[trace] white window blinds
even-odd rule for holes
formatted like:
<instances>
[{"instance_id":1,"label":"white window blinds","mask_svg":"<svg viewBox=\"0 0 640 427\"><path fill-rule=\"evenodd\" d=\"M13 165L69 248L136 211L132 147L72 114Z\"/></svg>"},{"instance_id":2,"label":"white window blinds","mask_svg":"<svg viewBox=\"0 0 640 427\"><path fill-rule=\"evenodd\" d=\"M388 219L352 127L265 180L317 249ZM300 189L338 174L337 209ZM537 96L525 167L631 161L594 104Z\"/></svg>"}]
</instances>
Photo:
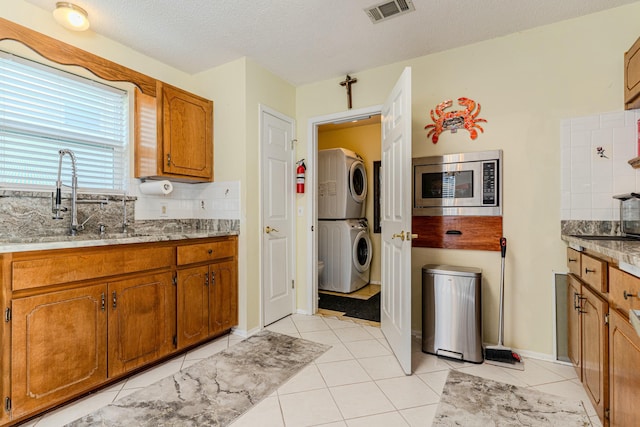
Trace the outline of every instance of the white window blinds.
<instances>
[{"instance_id":1,"label":"white window blinds","mask_svg":"<svg viewBox=\"0 0 640 427\"><path fill-rule=\"evenodd\" d=\"M58 150L63 148L72 150L77 157L78 185L81 190L123 190L128 169L128 95L125 91L8 54L0 51L0 185L53 186L57 178L58 160ZM63 162L63 184L70 185L71 169L67 157Z\"/></svg>"}]
</instances>

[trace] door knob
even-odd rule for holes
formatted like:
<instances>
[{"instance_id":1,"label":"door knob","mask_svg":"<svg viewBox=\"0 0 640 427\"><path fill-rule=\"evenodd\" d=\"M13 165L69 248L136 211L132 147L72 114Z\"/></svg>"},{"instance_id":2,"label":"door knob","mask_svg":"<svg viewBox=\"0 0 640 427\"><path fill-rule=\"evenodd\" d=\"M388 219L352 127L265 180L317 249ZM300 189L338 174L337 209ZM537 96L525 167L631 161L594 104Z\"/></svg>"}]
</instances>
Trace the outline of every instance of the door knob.
<instances>
[{"instance_id":1,"label":"door knob","mask_svg":"<svg viewBox=\"0 0 640 427\"><path fill-rule=\"evenodd\" d=\"M268 235L269 234L272 232L278 232L278 230L269 226L267 226L265 227L265 231Z\"/></svg>"},{"instance_id":2,"label":"door knob","mask_svg":"<svg viewBox=\"0 0 640 427\"><path fill-rule=\"evenodd\" d=\"M403 241L405 240L405 235L404 231L401 231L400 233L392 235L392 239L399 238Z\"/></svg>"}]
</instances>

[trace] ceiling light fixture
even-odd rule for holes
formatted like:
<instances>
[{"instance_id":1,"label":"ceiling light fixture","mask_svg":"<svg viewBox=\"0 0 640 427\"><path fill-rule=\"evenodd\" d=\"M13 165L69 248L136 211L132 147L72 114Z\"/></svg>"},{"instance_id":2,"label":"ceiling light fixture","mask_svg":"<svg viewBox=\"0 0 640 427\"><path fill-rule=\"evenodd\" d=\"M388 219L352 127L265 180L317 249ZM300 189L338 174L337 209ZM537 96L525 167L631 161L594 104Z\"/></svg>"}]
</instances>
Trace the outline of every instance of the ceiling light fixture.
<instances>
[{"instance_id":1,"label":"ceiling light fixture","mask_svg":"<svg viewBox=\"0 0 640 427\"><path fill-rule=\"evenodd\" d=\"M53 12L54 19L60 24L66 28L75 31L83 31L88 29L90 25L87 12L80 7L68 2L56 2L56 8Z\"/></svg>"}]
</instances>

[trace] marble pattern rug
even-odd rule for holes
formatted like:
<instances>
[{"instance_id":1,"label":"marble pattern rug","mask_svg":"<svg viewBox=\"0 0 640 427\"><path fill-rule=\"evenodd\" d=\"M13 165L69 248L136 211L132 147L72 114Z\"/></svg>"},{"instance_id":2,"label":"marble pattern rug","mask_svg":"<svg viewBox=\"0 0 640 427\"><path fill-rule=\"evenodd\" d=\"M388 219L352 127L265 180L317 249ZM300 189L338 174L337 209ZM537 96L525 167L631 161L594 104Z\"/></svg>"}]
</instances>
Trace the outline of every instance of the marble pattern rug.
<instances>
[{"instance_id":1,"label":"marble pattern rug","mask_svg":"<svg viewBox=\"0 0 640 427\"><path fill-rule=\"evenodd\" d=\"M74 427L89 426L129 427L134 426L192 427L199 426L226 426L272 392L306 365L325 352L330 346L268 331L263 331L227 349L94 412L69 424Z\"/></svg>"},{"instance_id":2,"label":"marble pattern rug","mask_svg":"<svg viewBox=\"0 0 640 427\"><path fill-rule=\"evenodd\" d=\"M560 426L567 427L592 425L582 403L534 390L494 381L452 370L450 370L432 426L436 427L463 426L467 427L480 426L484 427L497 426Z\"/></svg>"}]
</instances>

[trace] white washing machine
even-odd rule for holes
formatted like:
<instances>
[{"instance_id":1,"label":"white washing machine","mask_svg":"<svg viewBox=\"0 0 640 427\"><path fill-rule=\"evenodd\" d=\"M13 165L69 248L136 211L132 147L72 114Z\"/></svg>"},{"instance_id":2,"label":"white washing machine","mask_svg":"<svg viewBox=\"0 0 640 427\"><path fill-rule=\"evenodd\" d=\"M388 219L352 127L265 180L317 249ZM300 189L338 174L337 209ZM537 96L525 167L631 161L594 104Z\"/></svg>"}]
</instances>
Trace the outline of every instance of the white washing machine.
<instances>
[{"instance_id":1,"label":"white washing machine","mask_svg":"<svg viewBox=\"0 0 640 427\"><path fill-rule=\"evenodd\" d=\"M370 266L372 258L372 246L366 219L348 219L346 220L318 220L318 234L319 250L318 259L324 263L324 268L319 279L319 289L344 293L348 293L358 290L370 282Z\"/></svg>"},{"instance_id":2,"label":"white washing machine","mask_svg":"<svg viewBox=\"0 0 640 427\"><path fill-rule=\"evenodd\" d=\"M318 219L339 219L360 218L364 217L365 201L367 194L367 178L365 166L362 158L354 152L343 148L321 150L318 153Z\"/></svg>"}]
</instances>

